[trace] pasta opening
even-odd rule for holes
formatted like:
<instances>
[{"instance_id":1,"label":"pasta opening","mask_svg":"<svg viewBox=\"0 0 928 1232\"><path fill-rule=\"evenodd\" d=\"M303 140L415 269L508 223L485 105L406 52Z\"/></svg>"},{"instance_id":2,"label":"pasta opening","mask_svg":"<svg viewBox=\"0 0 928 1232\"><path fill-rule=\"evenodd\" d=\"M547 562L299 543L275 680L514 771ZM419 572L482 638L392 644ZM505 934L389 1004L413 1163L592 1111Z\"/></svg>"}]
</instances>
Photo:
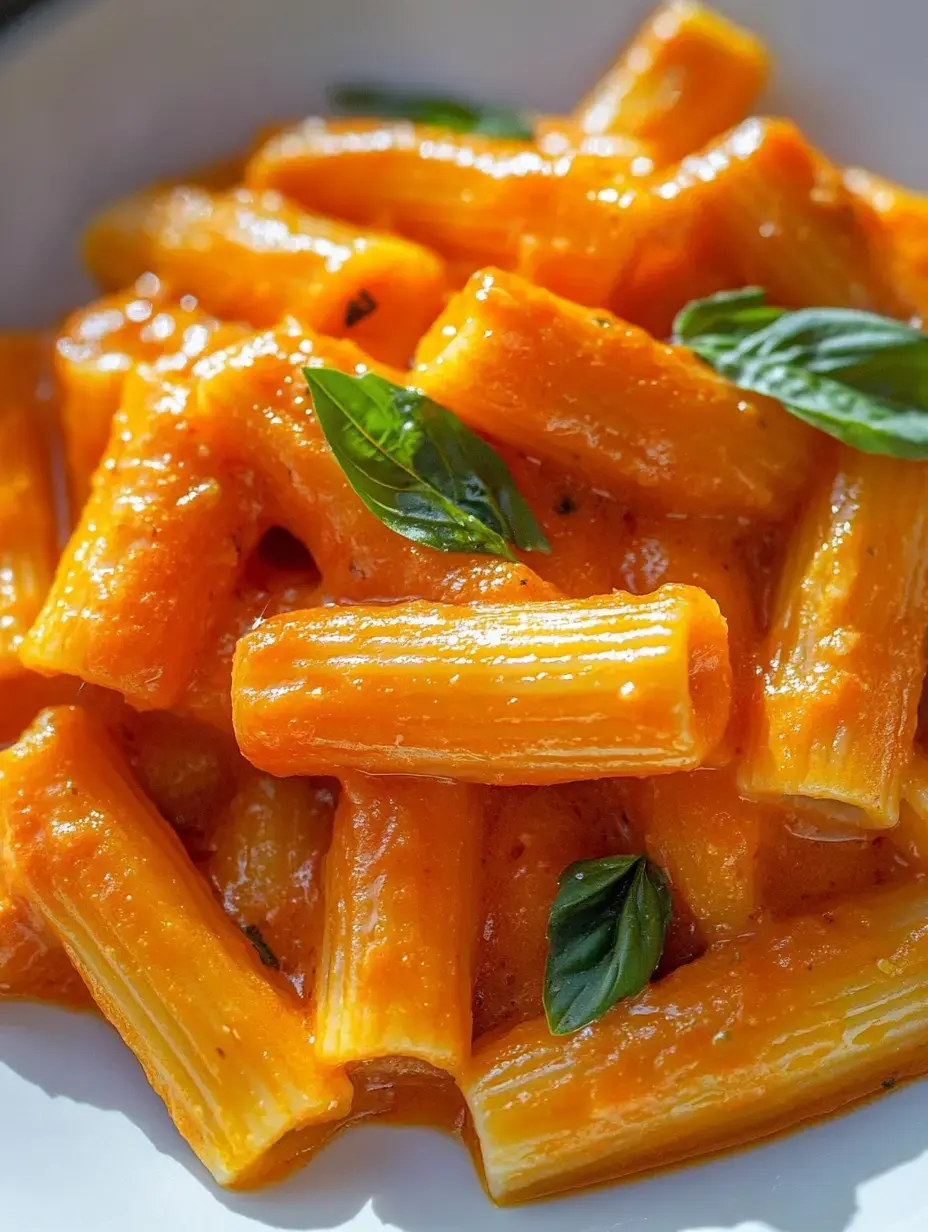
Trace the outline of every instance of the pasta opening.
<instances>
[{"instance_id":1,"label":"pasta opening","mask_svg":"<svg viewBox=\"0 0 928 1232\"><path fill-rule=\"evenodd\" d=\"M321 580L321 576L309 551L302 542L282 526L272 526L262 537L255 550L254 558L268 568L289 573L301 573L313 580Z\"/></svg>"}]
</instances>

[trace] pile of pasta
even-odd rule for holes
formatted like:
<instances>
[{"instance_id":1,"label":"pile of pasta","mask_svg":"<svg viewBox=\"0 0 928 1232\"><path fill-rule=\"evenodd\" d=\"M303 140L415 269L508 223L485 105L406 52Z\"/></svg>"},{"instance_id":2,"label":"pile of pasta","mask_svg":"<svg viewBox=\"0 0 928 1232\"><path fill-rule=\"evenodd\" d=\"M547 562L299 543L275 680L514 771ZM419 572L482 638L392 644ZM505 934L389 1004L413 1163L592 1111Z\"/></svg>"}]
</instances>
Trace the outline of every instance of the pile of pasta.
<instances>
[{"instance_id":1,"label":"pile of pasta","mask_svg":"<svg viewBox=\"0 0 928 1232\"><path fill-rule=\"evenodd\" d=\"M527 1199L717 1150L825 1113L928 1068L928 771L918 726L928 627L928 462L854 449L667 340L685 303L757 285L782 309L851 308L918 325L928 311L928 199L827 161L790 121L748 117L768 68L756 38L687 0L661 8L571 116L533 117L525 135L500 134L468 108L423 116L313 118L265 135L243 160L116 204L90 226L85 256L104 293L56 332L0 338L0 740L0 994L97 1009L117 1028L198 1157L220 1185L253 1185L280 1175L342 1128L366 1117L436 1122L465 1135L496 1201ZM632 877L663 921L643 978L557 1025L545 993L563 898L593 867ZM425 422L445 488L420 500L365 471ZM407 418L388 444L345 407L361 395ZM66 474L68 517L56 513L56 458Z\"/></svg>"}]
</instances>

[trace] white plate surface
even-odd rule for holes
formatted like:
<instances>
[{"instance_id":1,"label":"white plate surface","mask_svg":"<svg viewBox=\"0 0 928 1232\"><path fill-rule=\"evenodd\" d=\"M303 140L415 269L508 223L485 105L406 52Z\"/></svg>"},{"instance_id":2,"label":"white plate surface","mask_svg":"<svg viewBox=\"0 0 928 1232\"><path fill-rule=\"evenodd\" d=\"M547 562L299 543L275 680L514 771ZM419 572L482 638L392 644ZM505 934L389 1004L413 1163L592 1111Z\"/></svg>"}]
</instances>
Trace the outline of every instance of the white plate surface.
<instances>
[{"instance_id":1,"label":"white plate surface","mask_svg":"<svg viewBox=\"0 0 928 1232\"><path fill-rule=\"evenodd\" d=\"M463 1148L426 1131L373 1128L351 1131L284 1186L258 1195L231 1196L216 1189L182 1143L130 1054L102 1023L37 1007L0 1005L0 1232L233 1232L397 1229L401 1232L924 1232L928 1229L928 1084L915 1084L831 1122L736 1155L626 1185L518 1210L497 1211L485 1199ZM552 110L569 106L650 6L643 0L152 0L88 0L50 5L0 41L0 326L46 322L88 293L75 258L78 229L93 209L122 191L236 148L258 124L318 108L331 81L370 78L445 89ZM719 5L765 35L780 60L767 108L797 116L831 155L928 188L928 3L924 0L727 0Z\"/></svg>"}]
</instances>

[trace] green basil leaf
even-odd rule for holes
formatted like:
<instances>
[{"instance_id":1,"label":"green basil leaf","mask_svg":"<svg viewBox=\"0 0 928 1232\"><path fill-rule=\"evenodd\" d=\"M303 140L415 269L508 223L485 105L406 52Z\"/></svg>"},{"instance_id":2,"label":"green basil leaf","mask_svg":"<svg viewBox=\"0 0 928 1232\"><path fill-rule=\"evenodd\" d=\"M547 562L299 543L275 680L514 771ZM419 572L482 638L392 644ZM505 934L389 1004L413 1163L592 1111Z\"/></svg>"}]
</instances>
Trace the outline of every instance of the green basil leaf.
<instances>
[{"instance_id":1,"label":"green basil leaf","mask_svg":"<svg viewBox=\"0 0 928 1232\"><path fill-rule=\"evenodd\" d=\"M531 116L518 109L485 105L477 105L456 99L436 97L365 85L345 85L335 89L331 96L333 105L343 112L403 119L446 128L459 132L472 132L490 136L520 140L532 140L534 132Z\"/></svg>"},{"instance_id":2,"label":"green basil leaf","mask_svg":"<svg viewBox=\"0 0 928 1232\"><path fill-rule=\"evenodd\" d=\"M726 292L685 306L674 323L674 341L688 347L738 387L778 399L791 413L858 450L911 459L928 458L928 335L902 322L859 310L820 308L789 311L766 305L764 292L754 287L738 292Z\"/></svg>"},{"instance_id":3,"label":"green basil leaf","mask_svg":"<svg viewBox=\"0 0 928 1232\"><path fill-rule=\"evenodd\" d=\"M820 375L827 375L855 389L895 401L914 401L928 409L928 335L900 321L857 310L841 309L805 309L783 314L774 324L742 340L738 347L739 357L771 357Z\"/></svg>"},{"instance_id":4,"label":"green basil leaf","mask_svg":"<svg viewBox=\"0 0 928 1232\"><path fill-rule=\"evenodd\" d=\"M717 355L709 361L716 370L742 388L778 399L790 413L860 451L916 460L928 458L928 408L908 407L855 388L851 385L774 358L740 359Z\"/></svg>"},{"instance_id":5,"label":"green basil leaf","mask_svg":"<svg viewBox=\"0 0 928 1232\"><path fill-rule=\"evenodd\" d=\"M677 315L673 324L674 343L690 346L695 340L718 335L725 338L739 338L747 336L778 319L785 310L766 305L766 293L762 288L746 287L739 290L723 291L701 300L691 301Z\"/></svg>"},{"instance_id":6,"label":"green basil leaf","mask_svg":"<svg viewBox=\"0 0 928 1232\"><path fill-rule=\"evenodd\" d=\"M647 985L660 959L672 911L670 893L661 870L643 856L619 856L573 863L560 875L558 892L549 914L548 929L549 948L545 979L544 1006L549 1029L553 1035L569 1034L602 1017L618 1001L637 994Z\"/></svg>"},{"instance_id":7,"label":"green basil leaf","mask_svg":"<svg viewBox=\"0 0 928 1232\"><path fill-rule=\"evenodd\" d=\"M550 552L550 547L527 503L518 491L507 467L497 453L455 416L415 389L396 386L372 372L355 377L327 368L304 368L318 421L351 486L370 511L397 534L442 551L489 554L514 560L509 542L524 550Z\"/></svg>"}]
</instances>

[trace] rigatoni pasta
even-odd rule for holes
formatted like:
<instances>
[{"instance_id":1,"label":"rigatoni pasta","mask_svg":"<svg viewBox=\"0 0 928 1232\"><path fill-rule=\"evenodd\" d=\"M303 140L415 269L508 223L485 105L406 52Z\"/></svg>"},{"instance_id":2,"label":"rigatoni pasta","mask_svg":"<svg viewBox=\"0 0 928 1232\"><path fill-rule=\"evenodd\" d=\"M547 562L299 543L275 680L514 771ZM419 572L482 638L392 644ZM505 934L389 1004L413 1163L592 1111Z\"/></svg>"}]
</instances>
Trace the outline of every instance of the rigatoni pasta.
<instances>
[{"instance_id":1,"label":"rigatoni pasta","mask_svg":"<svg viewBox=\"0 0 928 1232\"><path fill-rule=\"evenodd\" d=\"M632 823L640 832L645 849L668 874L672 884L708 941L749 933L763 912L760 849L768 826L784 823L762 806L740 798L730 773L706 769L658 778L628 786L628 809Z\"/></svg>"},{"instance_id":2,"label":"rigatoni pasta","mask_svg":"<svg viewBox=\"0 0 928 1232\"><path fill-rule=\"evenodd\" d=\"M18 881L9 850L5 823L0 828L0 999L25 998L62 1003L67 1006L84 1006L92 1004L85 986L72 965L59 939L46 925ZM0 801L8 789L5 784L4 755L0 754Z\"/></svg>"},{"instance_id":3,"label":"rigatoni pasta","mask_svg":"<svg viewBox=\"0 0 928 1232\"><path fill-rule=\"evenodd\" d=\"M844 184L851 194L860 223L867 232L878 258L886 263L893 281L923 322L928 318L928 198L859 168L849 168L844 174Z\"/></svg>"},{"instance_id":4,"label":"rigatoni pasta","mask_svg":"<svg viewBox=\"0 0 928 1232\"><path fill-rule=\"evenodd\" d=\"M610 585L635 594L648 594L668 582L698 586L711 595L718 604L726 621L732 674L732 697L731 712L725 738L711 755L710 765L723 765L739 758L744 748L746 719L754 690L755 671L759 651L761 615L756 600L757 571L749 565L747 555L756 536L738 519L637 515L624 517L624 534L604 551L611 564Z\"/></svg>"},{"instance_id":5,"label":"rigatoni pasta","mask_svg":"<svg viewBox=\"0 0 928 1232\"><path fill-rule=\"evenodd\" d=\"M874 242L873 227L843 180L841 170L813 147L792 122L754 116L656 174L601 177L598 192L586 182L560 178L560 203L524 228L518 271L554 292L584 304L604 307L660 336L669 332L674 313L688 300L743 285L765 286L774 301L794 307L828 305L866 309L906 318L914 308L906 279L894 273L882 246Z\"/></svg>"},{"instance_id":6,"label":"rigatoni pasta","mask_svg":"<svg viewBox=\"0 0 928 1232\"><path fill-rule=\"evenodd\" d=\"M26 899L18 896L15 890L5 888L0 896L0 999L28 999L81 1008L92 1006L87 989L57 938L45 928Z\"/></svg>"},{"instance_id":7,"label":"rigatoni pasta","mask_svg":"<svg viewBox=\"0 0 928 1232\"><path fill-rule=\"evenodd\" d=\"M41 387L46 348L41 338L29 335L0 335L0 679L21 674L24 667L17 656L29 628L38 613L52 577L57 555L57 537L51 478L50 423L43 413ZM28 501L28 517L23 508Z\"/></svg>"},{"instance_id":8,"label":"rigatoni pasta","mask_svg":"<svg viewBox=\"0 0 928 1232\"><path fill-rule=\"evenodd\" d=\"M753 35L692 0L673 0L660 6L623 52L622 57L579 104L574 116L585 134L619 132L639 137L662 164L685 156L743 119L764 83L767 71L767 56L763 46Z\"/></svg>"},{"instance_id":9,"label":"rigatoni pasta","mask_svg":"<svg viewBox=\"0 0 928 1232\"><path fill-rule=\"evenodd\" d=\"M3 792L13 862L37 910L59 939L105 1013L132 1049L194 1150L220 1183L240 1183L261 1170L264 1156L288 1133L334 1121L350 1108L351 1088L346 1076L319 1063L300 1004L266 978L250 941L224 916L171 830L139 794L103 731L80 711L63 709L49 712L6 759Z\"/></svg>"},{"instance_id":10,"label":"rigatoni pasta","mask_svg":"<svg viewBox=\"0 0 928 1232\"><path fill-rule=\"evenodd\" d=\"M21 654L25 665L45 673L66 673L119 692L140 707L169 707L179 699L216 618L214 603L232 592L243 556L259 537L259 511L248 473L219 470L185 413L192 386L138 373L129 383L97 482L59 564L57 574ZM186 578L186 593L178 581Z\"/></svg>"},{"instance_id":11,"label":"rigatoni pasta","mask_svg":"<svg viewBox=\"0 0 928 1232\"><path fill-rule=\"evenodd\" d=\"M536 213L547 192L552 162L529 143L455 133L407 123L320 120L313 118L272 138L249 162L245 179L255 190L276 190L307 208L363 226L384 226L474 268L487 263L513 264L517 256L521 223Z\"/></svg>"},{"instance_id":12,"label":"rigatoni pasta","mask_svg":"<svg viewBox=\"0 0 928 1232\"><path fill-rule=\"evenodd\" d=\"M225 911L257 945L266 964L281 972L305 1000L314 995L323 927L323 862L331 840L337 784L329 780L281 779L247 771L238 790L211 826L202 867Z\"/></svg>"},{"instance_id":13,"label":"rigatoni pasta","mask_svg":"<svg viewBox=\"0 0 928 1232\"><path fill-rule=\"evenodd\" d=\"M317 605L322 595L319 579L299 573L281 570L266 578L256 577L246 562L244 574L217 614L212 629L182 693L176 703L176 709L216 728L232 734L231 689L232 659L237 642L266 617Z\"/></svg>"},{"instance_id":14,"label":"rigatoni pasta","mask_svg":"<svg viewBox=\"0 0 928 1232\"><path fill-rule=\"evenodd\" d=\"M912 749L919 696L925 671L925 639L928 628L928 467L842 448L830 471L824 474L789 548L765 653L764 681L750 718L750 735L739 779L742 789L750 795L808 797L850 805L864 828L892 826L897 821L903 780Z\"/></svg>"},{"instance_id":15,"label":"rigatoni pasta","mask_svg":"<svg viewBox=\"0 0 928 1232\"><path fill-rule=\"evenodd\" d=\"M712 222L711 244L724 247L731 255L735 285L764 285L776 302L793 307L831 305L905 315L909 306L899 288L894 286L857 215L839 169L808 143L796 126L786 121L749 119L699 157L683 160L680 201L688 194L692 208L704 211Z\"/></svg>"},{"instance_id":16,"label":"rigatoni pasta","mask_svg":"<svg viewBox=\"0 0 928 1232\"><path fill-rule=\"evenodd\" d=\"M478 788L402 778L376 779L348 773L343 777L331 848L326 858L326 919L317 996L316 1037L319 1056L328 1063L341 1065L398 1056L414 1058L457 1075L470 1054L471 991L477 916L477 871L482 840L482 799Z\"/></svg>"},{"instance_id":17,"label":"rigatoni pasta","mask_svg":"<svg viewBox=\"0 0 928 1232\"><path fill-rule=\"evenodd\" d=\"M226 319L244 319L259 327L273 325L289 312L328 335L351 337L379 359L405 364L416 341L440 309L445 288L444 264L432 252L394 237L365 232L315 216L303 214L274 193L253 194L243 188L216 194L197 187L179 187L148 197L135 198L113 208L96 222L88 237L88 262L104 284L122 286L149 270L198 297L210 309Z\"/></svg>"},{"instance_id":18,"label":"rigatoni pasta","mask_svg":"<svg viewBox=\"0 0 928 1232\"><path fill-rule=\"evenodd\" d=\"M694 362L688 353L674 350L612 316L584 310L511 275L491 270L475 275L420 344L415 380L429 395L477 429L533 455L547 457L627 499L681 511L704 513L782 513L790 506L814 461L817 441L773 404L764 400L749 401Z\"/></svg>"},{"instance_id":19,"label":"rigatoni pasta","mask_svg":"<svg viewBox=\"0 0 928 1232\"><path fill-rule=\"evenodd\" d=\"M725 624L715 603L699 589L669 586L644 599L621 596L520 605L354 607L274 618L244 639L237 648L233 679L236 736L247 757L272 773L313 773L323 764L379 774L398 773L445 776L486 784L552 783L625 774L642 775L692 767L705 760L722 737L728 715L730 674Z\"/></svg>"},{"instance_id":20,"label":"rigatoni pasta","mask_svg":"<svg viewBox=\"0 0 928 1232\"><path fill-rule=\"evenodd\" d=\"M204 354L229 344L241 330L234 324L223 324L202 310L194 296L186 294L176 299L156 276L147 272L126 291L117 292L71 314L55 341L55 362L62 403L62 428L72 510L77 516L88 496L92 476L105 451L114 415L119 407L126 378L136 363L146 362L177 375L189 368Z\"/></svg>"},{"instance_id":21,"label":"rigatoni pasta","mask_svg":"<svg viewBox=\"0 0 928 1232\"><path fill-rule=\"evenodd\" d=\"M922 924L925 908L924 889L913 886L834 909L826 919L811 917L768 927L735 950L720 946L698 962L680 969L639 1001L568 1041L550 1038L542 1021L527 1023L477 1049L463 1084L474 1121L491 1195L502 1201L523 1200L750 1140L812 1116L819 1116L923 1068L926 1042L923 1002L928 958Z\"/></svg>"},{"instance_id":22,"label":"rigatoni pasta","mask_svg":"<svg viewBox=\"0 0 928 1232\"><path fill-rule=\"evenodd\" d=\"M529 567L498 559L452 555L431 551L392 533L356 499L322 432L300 369L326 367L352 374L374 372L388 380L402 382L402 373L375 363L348 340L326 338L289 323L233 347L206 366L189 413L195 418L196 432L212 449L263 477L265 506L275 522L285 527L308 548L322 576L321 599L375 602L390 598L429 598L439 602L464 602L494 598L554 598L557 589L542 582Z\"/></svg>"},{"instance_id":23,"label":"rigatoni pasta","mask_svg":"<svg viewBox=\"0 0 928 1232\"><path fill-rule=\"evenodd\" d=\"M355 84L332 94L348 114L264 131L241 157L116 203L90 224L84 253L105 294L45 332L0 338L0 718L0 772L0 1002L25 997L102 1012L134 1052L185 1139L222 1186L273 1181L351 1122L381 1117L451 1128L479 1153L491 1198L504 1203L564 1191L761 1138L928 1070L926 650L928 627L928 336L923 332L928 216L923 198L862 171L837 168L789 121L748 114L768 68L757 38L691 0L669 0L569 114L544 114Z\"/></svg>"}]
</instances>

